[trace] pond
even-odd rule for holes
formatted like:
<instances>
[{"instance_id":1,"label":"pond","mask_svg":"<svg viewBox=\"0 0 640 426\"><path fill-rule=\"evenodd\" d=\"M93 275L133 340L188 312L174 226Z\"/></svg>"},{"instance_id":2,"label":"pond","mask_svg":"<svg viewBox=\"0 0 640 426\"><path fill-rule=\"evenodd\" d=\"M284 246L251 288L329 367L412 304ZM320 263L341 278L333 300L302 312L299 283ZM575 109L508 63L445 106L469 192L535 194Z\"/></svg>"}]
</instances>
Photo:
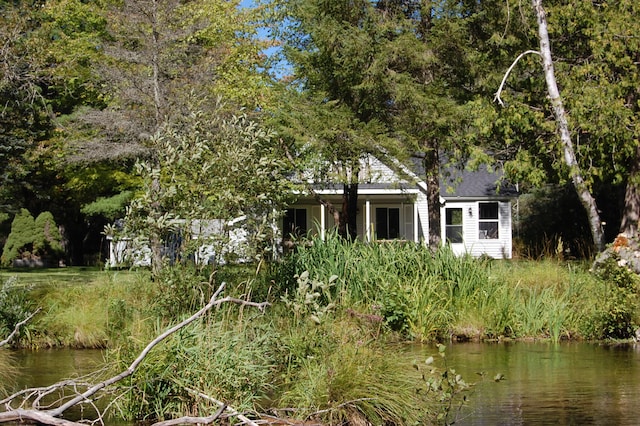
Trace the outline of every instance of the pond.
<instances>
[{"instance_id":1,"label":"pond","mask_svg":"<svg viewBox=\"0 0 640 426\"><path fill-rule=\"evenodd\" d=\"M640 425L638 406L640 399L640 345L609 345L582 343L465 343L449 345L446 351L448 365L462 375L466 381L475 383L469 394L469 403L462 408L456 419L456 425L543 425L547 424L602 425ZM23 374L19 378L19 387L51 384L60 379L91 371L102 361L102 352L91 350L56 350L35 352L23 351L14 352ZM425 358L437 352L432 346L415 347L416 355ZM496 374L504 375L504 380L494 381ZM108 425L116 425L112 420Z\"/></svg>"},{"instance_id":2,"label":"pond","mask_svg":"<svg viewBox=\"0 0 640 426\"><path fill-rule=\"evenodd\" d=\"M450 345L446 352L449 365L468 382L475 382L468 405L461 410L456 423L463 425L556 425L561 424L584 425L631 425L640 424L640 413L637 408L640 397L640 345L610 345L579 343L476 343ZM504 375L504 380L493 381L498 374Z\"/></svg>"}]
</instances>

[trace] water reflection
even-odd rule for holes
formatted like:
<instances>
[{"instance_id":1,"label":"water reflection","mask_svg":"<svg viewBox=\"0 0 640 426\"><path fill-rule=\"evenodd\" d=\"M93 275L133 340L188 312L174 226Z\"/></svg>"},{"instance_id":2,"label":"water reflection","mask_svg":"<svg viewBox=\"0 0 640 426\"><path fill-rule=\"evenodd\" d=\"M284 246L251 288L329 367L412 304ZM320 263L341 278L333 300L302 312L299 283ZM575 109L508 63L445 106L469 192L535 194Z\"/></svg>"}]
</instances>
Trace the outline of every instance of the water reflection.
<instances>
[{"instance_id":1,"label":"water reflection","mask_svg":"<svg viewBox=\"0 0 640 426\"><path fill-rule=\"evenodd\" d=\"M550 343L521 343L475 344L453 344L447 351L450 365L468 381L476 383L471 395L470 404L462 410L455 424L470 425L541 425L547 424L600 425L631 425L640 424L637 404L640 399L640 349L634 345L613 346L581 343L554 344ZM506 377L504 381L494 382L493 377L500 372ZM482 377L476 373L485 373Z\"/></svg>"},{"instance_id":2,"label":"water reflection","mask_svg":"<svg viewBox=\"0 0 640 426\"><path fill-rule=\"evenodd\" d=\"M21 389L25 387L40 386L46 386L67 378L74 378L100 369L104 362L102 350L83 350L57 349L55 350L49 350L31 351L25 350L15 351L14 356L20 369L20 374L17 379L17 389Z\"/></svg>"},{"instance_id":3,"label":"water reflection","mask_svg":"<svg viewBox=\"0 0 640 426\"><path fill-rule=\"evenodd\" d=\"M446 352L449 365L462 375L466 381L476 383L470 396L470 403L462 409L455 424L466 425L630 425L640 424L637 405L640 400L640 346L630 345L611 346L581 343L565 343L557 345L550 343L470 343L450 345ZM103 360L101 351L77 350L23 351L14 353L22 371L17 388L48 385L61 379L75 376L97 369ZM415 347L416 355L427 357L437 352L433 347ZM497 383L492 380L500 372L506 379ZM116 425L111 419L108 425Z\"/></svg>"}]
</instances>

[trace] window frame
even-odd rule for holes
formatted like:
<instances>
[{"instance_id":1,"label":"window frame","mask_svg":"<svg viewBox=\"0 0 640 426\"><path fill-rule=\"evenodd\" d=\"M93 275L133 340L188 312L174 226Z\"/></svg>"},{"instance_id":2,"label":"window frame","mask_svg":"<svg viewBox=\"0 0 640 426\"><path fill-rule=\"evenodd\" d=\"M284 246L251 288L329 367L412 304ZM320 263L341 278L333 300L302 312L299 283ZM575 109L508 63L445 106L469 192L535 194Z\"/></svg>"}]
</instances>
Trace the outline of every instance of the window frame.
<instances>
[{"instance_id":1,"label":"window frame","mask_svg":"<svg viewBox=\"0 0 640 426\"><path fill-rule=\"evenodd\" d=\"M464 226L463 207L445 207L445 239L451 244L459 244L464 243ZM452 223L454 220L454 213L459 213L459 223Z\"/></svg>"},{"instance_id":2,"label":"window frame","mask_svg":"<svg viewBox=\"0 0 640 426\"><path fill-rule=\"evenodd\" d=\"M498 240L500 237L500 213L499 202L496 201L478 202L478 238L482 240Z\"/></svg>"}]
</instances>

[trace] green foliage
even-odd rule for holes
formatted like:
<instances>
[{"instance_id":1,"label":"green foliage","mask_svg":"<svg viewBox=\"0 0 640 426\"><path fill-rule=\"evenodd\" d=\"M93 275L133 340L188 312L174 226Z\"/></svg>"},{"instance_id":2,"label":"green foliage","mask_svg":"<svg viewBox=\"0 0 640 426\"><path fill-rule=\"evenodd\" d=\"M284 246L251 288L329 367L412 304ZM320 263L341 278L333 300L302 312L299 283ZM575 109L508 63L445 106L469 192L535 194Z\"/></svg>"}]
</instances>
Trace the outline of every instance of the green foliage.
<instances>
[{"instance_id":1,"label":"green foliage","mask_svg":"<svg viewBox=\"0 0 640 426\"><path fill-rule=\"evenodd\" d=\"M11 265L14 260L24 258L28 260L48 257L55 261L63 255L62 238L53 216L50 212L43 212L34 220L32 215L26 209L22 209L14 218L12 223L11 232L4 247L2 257L2 265L7 266Z\"/></svg>"},{"instance_id":2,"label":"green foliage","mask_svg":"<svg viewBox=\"0 0 640 426\"><path fill-rule=\"evenodd\" d=\"M47 211L39 214L35 220L35 227L36 233L33 245L34 252L37 253L47 254L53 256L60 256L63 254L62 237L53 217L53 215Z\"/></svg>"},{"instance_id":3,"label":"green foliage","mask_svg":"<svg viewBox=\"0 0 640 426\"><path fill-rule=\"evenodd\" d=\"M636 329L640 326L640 279L637 274L618 264L619 258L615 253L611 253L607 258L596 263L594 267L596 274L604 284L603 292L601 290L602 297L597 305L598 312L584 324L585 333L596 339L610 338L617 339L625 339L633 337Z\"/></svg>"},{"instance_id":4,"label":"green foliage","mask_svg":"<svg viewBox=\"0 0 640 426\"><path fill-rule=\"evenodd\" d=\"M330 289L333 285L333 282L339 277L332 275L326 283L316 279L309 279L309 271L305 271L296 276L298 287L294 294L289 295L286 291L282 299L285 304L293 313L296 321L300 321L304 318L308 318L317 324L320 324L324 316L328 315L336 307L331 301L331 294Z\"/></svg>"},{"instance_id":5,"label":"green foliage","mask_svg":"<svg viewBox=\"0 0 640 426\"><path fill-rule=\"evenodd\" d=\"M36 239L35 221L32 215L25 209L21 209L19 213L14 216L11 228L11 232L3 249L2 260L2 265L7 266L11 265L14 259L21 257L23 253L30 254L33 250L33 244Z\"/></svg>"},{"instance_id":6,"label":"green foliage","mask_svg":"<svg viewBox=\"0 0 640 426\"><path fill-rule=\"evenodd\" d=\"M81 212L88 216L102 216L112 221L122 217L126 211L126 207L134 195L132 191L125 191L110 197L100 197L94 201L82 207Z\"/></svg>"},{"instance_id":7,"label":"green foliage","mask_svg":"<svg viewBox=\"0 0 640 426\"><path fill-rule=\"evenodd\" d=\"M152 310L157 317L169 320L174 320L178 319L183 315L197 310L207 302L215 290L216 281L210 282L206 273L192 264L176 264L169 268L163 268L155 278L157 283L155 292L157 292L153 300Z\"/></svg>"},{"instance_id":8,"label":"green foliage","mask_svg":"<svg viewBox=\"0 0 640 426\"><path fill-rule=\"evenodd\" d=\"M591 242L586 214L577 197L574 190L569 185L559 186L553 186L549 185L532 191L520 197L518 201L518 213L515 223L516 244L520 247L520 255L528 258L537 259L544 257L557 257L561 259L588 259L592 257L589 249Z\"/></svg>"},{"instance_id":9,"label":"green foliage","mask_svg":"<svg viewBox=\"0 0 640 426\"><path fill-rule=\"evenodd\" d=\"M295 418L304 419L312 418L324 424L416 424L424 413L419 410L420 400L414 390L418 382L409 358L400 353L389 356L388 350L367 338L355 324L345 319L317 325L309 322L290 328L282 338L289 365L282 393L275 402L276 406L301 408L295 414Z\"/></svg>"},{"instance_id":10,"label":"green foliage","mask_svg":"<svg viewBox=\"0 0 640 426\"><path fill-rule=\"evenodd\" d=\"M29 296L30 288L18 284L17 277L11 277L7 279L3 279L0 288L0 340L4 339L14 328L16 324L29 316L34 310L32 301ZM28 339L32 326L29 323L19 330L17 337L14 338L14 342L18 341L22 338Z\"/></svg>"},{"instance_id":11,"label":"green foliage","mask_svg":"<svg viewBox=\"0 0 640 426\"><path fill-rule=\"evenodd\" d=\"M433 356L428 357L422 365L418 363L414 363L414 367L419 371L423 371L422 377L425 386L424 391L426 395L433 395L434 399L426 401L429 405L429 419L432 424L438 424L451 425L457 423L459 411L467 401L467 395L472 385L468 384L461 375L456 373L454 369L448 367L446 360L446 346L438 344L438 355L442 362L443 366L439 368L435 366L435 360Z\"/></svg>"},{"instance_id":12,"label":"green foliage","mask_svg":"<svg viewBox=\"0 0 640 426\"><path fill-rule=\"evenodd\" d=\"M308 270L310 276L322 277L336 275L331 295L338 308L345 306L364 312L368 315L380 315L384 324L390 329L412 339L429 341L448 338L471 339L536 336L550 338L557 341L566 336L593 338L594 334L584 328L585 321L589 322L596 317L601 301L609 297L602 293L603 283L587 271L584 266L554 261L524 262L496 262L455 255L445 247L434 253L420 245L410 243L398 244L371 244L349 243L328 237L325 242L314 240L312 244L301 245L283 261L279 271L290 276L274 277L273 281L291 287L290 277Z\"/></svg>"},{"instance_id":13,"label":"green foliage","mask_svg":"<svg viewBox=\"0 0 640 426\"><path fill-rule=\"evenodd\" d=\"M124 387L127 397L119 402L129 418L137 420L168 419L181 416L185 413L195 416L208 416L220 407L187 391L193 389L206 395L211 395L240 411L252 410L258 400L265 397L274 381L274 345L277 340L273 330L248 321L235 324L214 321L210 320L194 324L174 335L151 353ZM137 356L139 347L133 346L124 351L112 352L113 360L124 367L130 363L130 358ZM153 332L160 333L158 328Z\"/></svg>"},{"instance_id":14,"label":"green foliage","mask_svg":"<svg viewBox=\"0 0 640 426\"><path fill-rule=\"evenodd\" d=\"M138 163L138 170L144 181L144 192L132 201L125 219L124 236L143 236L150 239L154 256L159 255L158 242L167 239L170 234L182 233L183 240L191 243L185 245L178 254L185 258L195 253L200 245L211 244L214 248L217 264L222 260L222 254L232 252L225 249L231 238L234 227L241 226L246 233L238 254L248 258L260 258L264 251L272 248L274 216L289 198L291 185L284 162L280 158L272 142L274 134L246 116L224 117L221 108L211 117L200 111L191 111L180 124L164 126L152 139L156 160ZM219 228L195 233L191 227L201 220L219 221ZM197 241L190 241L193 236L198 237ZM155 264L163 260L154 258Z\"/></svg>"}]
</instances>

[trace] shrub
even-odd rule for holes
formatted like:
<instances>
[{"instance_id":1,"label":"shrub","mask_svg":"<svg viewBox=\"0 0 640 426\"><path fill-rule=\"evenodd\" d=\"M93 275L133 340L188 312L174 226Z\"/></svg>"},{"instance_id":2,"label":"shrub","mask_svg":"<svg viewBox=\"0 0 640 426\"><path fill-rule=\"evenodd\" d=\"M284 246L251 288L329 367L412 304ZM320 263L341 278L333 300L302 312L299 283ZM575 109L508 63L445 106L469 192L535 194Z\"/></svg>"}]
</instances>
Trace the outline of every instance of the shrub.
<instances>
[{"instance_id":1,"label":"shrub","mask_svg":"<svg viewBox=\"0 0 640 426\"><path fill-rule=\"evenodd\" d=\"M11 266L15 260L23 258L27 260L32 260L44 257L50 257L56 260L63 255L62 238L51 212L43 212L34 220L33 216L25 209L21 209L20 213L15 216L11 228L11 232L8 237L4 247L1 262L3 266Z\"/></svg>"},{"instance_id":2,"label":"shrub","mask_svg":"<svg viewBox=\"0 0 640 426\"><path fill-rule=\"evenodd\" d=\"M632 337L638 324L637 314L639 305L638 296L640 278L633 272L618 264L619 258L613 251L610 256L596 265L595 273L602 282L605 293L598 311L591 320L593 323L588 325L588 332L591 333L591 337L599 339L606 338L619 338L623 339Z\"/></svg>"},{"instance_id":3,"label":"shrub","mask_svg":"<svg viewBox=\"0 0 640 426\"><path fill-rule=\"evenodd\" d=\"M34 252L40 255L49 255L58 259L63 254L62 237L57 226L52 214L47 211L39 214L35 220L35 232L33 244Z\"/></svg>"},{"instance_id":4,"label":"shrub","mask_svg":"<svg viewBox=\"0 0 640 426\"><path fill-rule=\"evenodd\" d=\"M22 209L19 213L15 215L11 226L11 230L4 247L1 259L3 266L10 266L14 260L20 257L23 253L32 251L36 233L35 226L35 221L32 215L26 209Z\"/></svg>"}]
</instances>

